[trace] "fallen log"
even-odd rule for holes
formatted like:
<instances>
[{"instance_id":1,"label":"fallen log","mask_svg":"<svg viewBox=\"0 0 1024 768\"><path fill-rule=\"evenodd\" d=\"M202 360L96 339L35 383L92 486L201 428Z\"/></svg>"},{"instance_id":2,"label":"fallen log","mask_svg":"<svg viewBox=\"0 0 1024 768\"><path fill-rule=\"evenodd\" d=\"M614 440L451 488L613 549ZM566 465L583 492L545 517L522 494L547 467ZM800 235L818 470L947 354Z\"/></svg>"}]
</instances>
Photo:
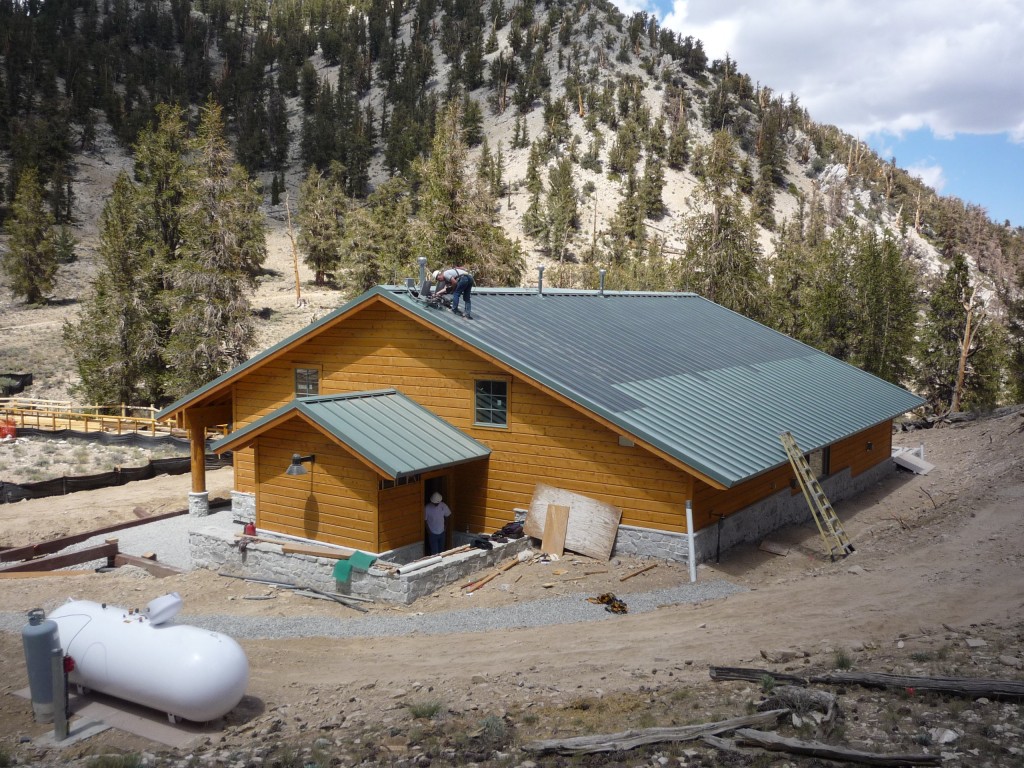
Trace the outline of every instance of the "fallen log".
<instances>
[{"instance_id":1,"label":"fallen log","mask_svg":"<svg viewBox=\"0 0 1024 768\"><path fill-rule=\"evenodd\" d=\"M752 726L764 726L776 724L780 718L790 714L790 710L775 710L769 712L739 717L726 720L689 726L660 727L638 730L629 730L618 733L536 741L522 746L526 751L542 753L555 752L563 755L626 751L649 744L698 740L707 735L713 736Z\"/></svg>"},{"instance_id":2,"label":"fallen log","mask_svg":"<svg viewBox=\"0 0 1024 768\"><path fill-rule=\"evenodd\" d=\"M816 757L831 760L877 766L903 766L907 765L934 766L941 765L942 759L940 755L918 754L888 754L868 752L829 745L819 742L801 740L783 737L775 733L743 728L736 731L736 746L754 746L771 751Z\"/></svg>"},{"instance_id":3,"label":"fallen log","mask_svg":"<svg viewBox=\"0 0 1024 768\"><path fill-rule=\"evenodd\" d=\"M834 672L810 677L810 682L837 685L847 685L854 684L866 687L875 687L934 692L964 696L975 698L984 697L992 699L1015 700L1024 699L1024 680L1013 680L974 678L955 678L910 676L882 673Z\"/></svg>"},{"instance_id":4,"label":"fallen log","mask_svg":"<svg viewBox=\"0 0 1024 768\"><path fill-rule=\"evenodd\" d=\"M808 682L807 678L765 669L723 667L711 666L709 670L710 678L716 681L738 680L743 681L760 682L767 676L772 678L777 682L782 682L805 686Z\"/></svg>"},{"instance_id":5,"label":"fallen log","mask_svg":"<svg viewBox=\"0 0 1024 768\"><path fill-rule=\"evenodd\" d=\"M860 685L866 687L901 689L909 689L978 698L985 697L992 699L1013 700L1024 699L1024 681L1000 679L972 678L953 678L897 675L888 673L852 672L830 672L806 678L765 669L722 667L711 666L709 671L711 679L718 681L735 680L759 682L768 675L776 681L798 685L818 684L841 685Z\"/></svg>"}]
</instances>

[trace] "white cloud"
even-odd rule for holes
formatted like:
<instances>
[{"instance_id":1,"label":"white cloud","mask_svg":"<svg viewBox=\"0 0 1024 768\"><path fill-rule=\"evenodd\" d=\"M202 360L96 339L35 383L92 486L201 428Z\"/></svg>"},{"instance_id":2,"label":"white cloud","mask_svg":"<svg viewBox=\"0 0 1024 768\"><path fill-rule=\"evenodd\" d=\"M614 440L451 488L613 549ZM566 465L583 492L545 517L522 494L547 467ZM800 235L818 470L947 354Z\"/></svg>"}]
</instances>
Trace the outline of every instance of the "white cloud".
<instances>
[{"instance_id":1,"label":"white cloud","mask_svg":"<svg viewBox=\"0 0 1024 768\"><path fill-rule=\"evenodd\" d=\"M742 70L779 93L794 93L817 121L835 124L860 137L885 132L897 134L925 127L941 138L960 133L1007 133L1024 142L1024 60L1019 43L1024 37L1024 4L1013 0L809 0L676 0L662 21L666 27L702 40L710 60L730 55ZM620 7L639 8L641 0L621 0Z\"/></svg>"},{"instance_id":2,"label":"white cloud","mask_svg":"<svg viewBox=\"0 0 1024 768\"><path fill-rule=\"evenodd\" d=\"M908 174L919 179L938 193L942 193L946 184L946 180L942 166L933 163L925 162L907 166L906 170Z\"/></svg>"}]
</instances>

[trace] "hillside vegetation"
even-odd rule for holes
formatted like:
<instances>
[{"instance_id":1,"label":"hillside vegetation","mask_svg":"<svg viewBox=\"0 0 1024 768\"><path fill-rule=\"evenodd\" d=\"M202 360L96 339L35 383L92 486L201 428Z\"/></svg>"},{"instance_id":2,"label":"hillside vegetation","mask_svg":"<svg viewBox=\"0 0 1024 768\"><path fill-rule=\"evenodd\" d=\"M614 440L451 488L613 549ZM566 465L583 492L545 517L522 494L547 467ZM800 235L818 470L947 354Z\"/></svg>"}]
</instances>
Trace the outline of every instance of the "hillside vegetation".
<instances>
[{"instance_id":1,"label":"hillside vegetation","mask_svg":"<svg viewBox=\"0 0 1024 768\"><path fill-rule=\"evenodd\" d=\"M547 264L546 285L596 288L602 268L612 289L693 290L868 370L923 392L938 413L1023 398L1024 231L991 221L983 209L936 193L838 128L815 122L794 96L780 97L730 60L708 61L699 40L664 29L644 12L626 17L606 2L479 0L360 2L287 0L257 7L240 0L129 2L3 0L0 4L0 137L5 295L19 310L55 299L74 302L74 314L60 335L44 323L69 372L58 378L90 402L165 402L247 358L268 335L251 301L267 274L265 239L289 226L313 288L337 292L335 305L371 285L415 275L415 256L426 255L432 267L455 263L474 269L480 285L531 284L536 264ZM98 160L113 169L100 189L86 185L81 167ZM33 355L0 350L0 368L26 368Z\"/></svg>"}]
</instances>

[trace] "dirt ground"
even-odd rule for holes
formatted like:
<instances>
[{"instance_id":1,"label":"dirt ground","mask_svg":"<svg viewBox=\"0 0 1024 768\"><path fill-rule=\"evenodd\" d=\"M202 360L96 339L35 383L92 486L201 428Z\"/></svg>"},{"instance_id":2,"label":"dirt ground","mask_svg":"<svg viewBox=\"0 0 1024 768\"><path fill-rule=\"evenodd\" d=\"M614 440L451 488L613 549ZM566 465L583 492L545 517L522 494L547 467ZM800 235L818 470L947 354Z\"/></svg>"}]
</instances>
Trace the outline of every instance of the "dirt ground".
<instances>
[{"instance_id":1,"label":"dirt ground","mask_svg":"<svg viewBox=\"0 0 1024 768\"><path fill-rule=\"evenodd\" d=\"M763 650L786 649L797 651L796 667L822 661L839 650L850 651L856 664L876 669L913 668L940 646L962 650L966 636L985 637L989 646L963 665L990 663L984 676L1021 678L1024 647L1024 409L965 424L896 434L896 445L921 445L936 468L927 477L901 472L858 498L836 506L857 551L844 561L829 562L813 525L791 527L772 534L771 541L789 548L788 556L773 555L750 544L724 552L720 563L699 566L698 580L724 578L750 590L701 605L667 606L649 614L620 616L611 621L478 634L351 639L304 639L243 641L253 671L246 702L253 708L209 746L246 742L268 713L278 713L280 737L297 736L332 712L346 712L350 724L369 723L419 697L443 702L449 713L508 712L541 704L574 707L584 698L643 699L666 684L708 691L708 665L761 666ZM158 580L132 572L0 581L0 611L25 611L39 604L50 608L70 596L138 606L168 591L178 591L184 599L183 619L190 614L329 615L343 621L357 615L333 604L282 593L274 600L254 601L242 597L269 593L269 588L199 572ZM427 612L509 604L566 592L615 592L628 603L629 594L687 581L687 568L663 563L624 582L619 579L652 562L619 557L607 564L569 555L559 563L515 567L469 598L454 587L401 608L374 606L373 611ZM157 512L180 507L188 490L188 476L159 478L112 489L0 506L3 546L20 544L136 517L135 507ZM8 742L44 729L32 723L25 703L7 694L26 684L19 637L0 632L0 739ZM105 734L94 739L106 748L145 749L134 737ZM211 495L226 495L231 486L231 468L208 473ZM531 726L542 737L551 736L554 721Z\"/></svg>"}]
</instances>

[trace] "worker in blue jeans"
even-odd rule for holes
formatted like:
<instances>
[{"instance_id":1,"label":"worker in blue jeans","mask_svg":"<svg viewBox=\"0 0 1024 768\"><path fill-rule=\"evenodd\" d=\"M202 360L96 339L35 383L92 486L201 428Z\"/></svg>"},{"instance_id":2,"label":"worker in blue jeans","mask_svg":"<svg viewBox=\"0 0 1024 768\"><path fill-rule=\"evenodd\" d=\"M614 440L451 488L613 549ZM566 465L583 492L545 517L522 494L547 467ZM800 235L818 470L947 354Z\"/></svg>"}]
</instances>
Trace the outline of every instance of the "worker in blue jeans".
<instances>
[{"instance_id":1,"label":"worker in blue jeans","mask_svg":"<svg viewBox=\"0 0 1024 768\"><path fill-rule=\"evenodd\" d=\"M424 517L428 533L427 541L428 549L427 555L436 555L444 550L445 542L446 519L451 516L451 510L444 502L442 496L439 492L435 492L431 495L429 503L425 507Z\"/></svg>"},{"instance_id":2,"label":"worker in blue jeans","mask_svg":"<svg viewBox=\"0 0 1024 768\"><path fill-rule=\"evenodd\" d=\"M432 276L437 284L435 295L439 296L447 294L452 295L452 312L458 315L462 314L459 308L460 298L465 297L465 315L466 319L472 319L471 308L471 292L475 283L472 273L460 267L453 267L444 271L436 270Z\"/></svg>"}]
</instances>

